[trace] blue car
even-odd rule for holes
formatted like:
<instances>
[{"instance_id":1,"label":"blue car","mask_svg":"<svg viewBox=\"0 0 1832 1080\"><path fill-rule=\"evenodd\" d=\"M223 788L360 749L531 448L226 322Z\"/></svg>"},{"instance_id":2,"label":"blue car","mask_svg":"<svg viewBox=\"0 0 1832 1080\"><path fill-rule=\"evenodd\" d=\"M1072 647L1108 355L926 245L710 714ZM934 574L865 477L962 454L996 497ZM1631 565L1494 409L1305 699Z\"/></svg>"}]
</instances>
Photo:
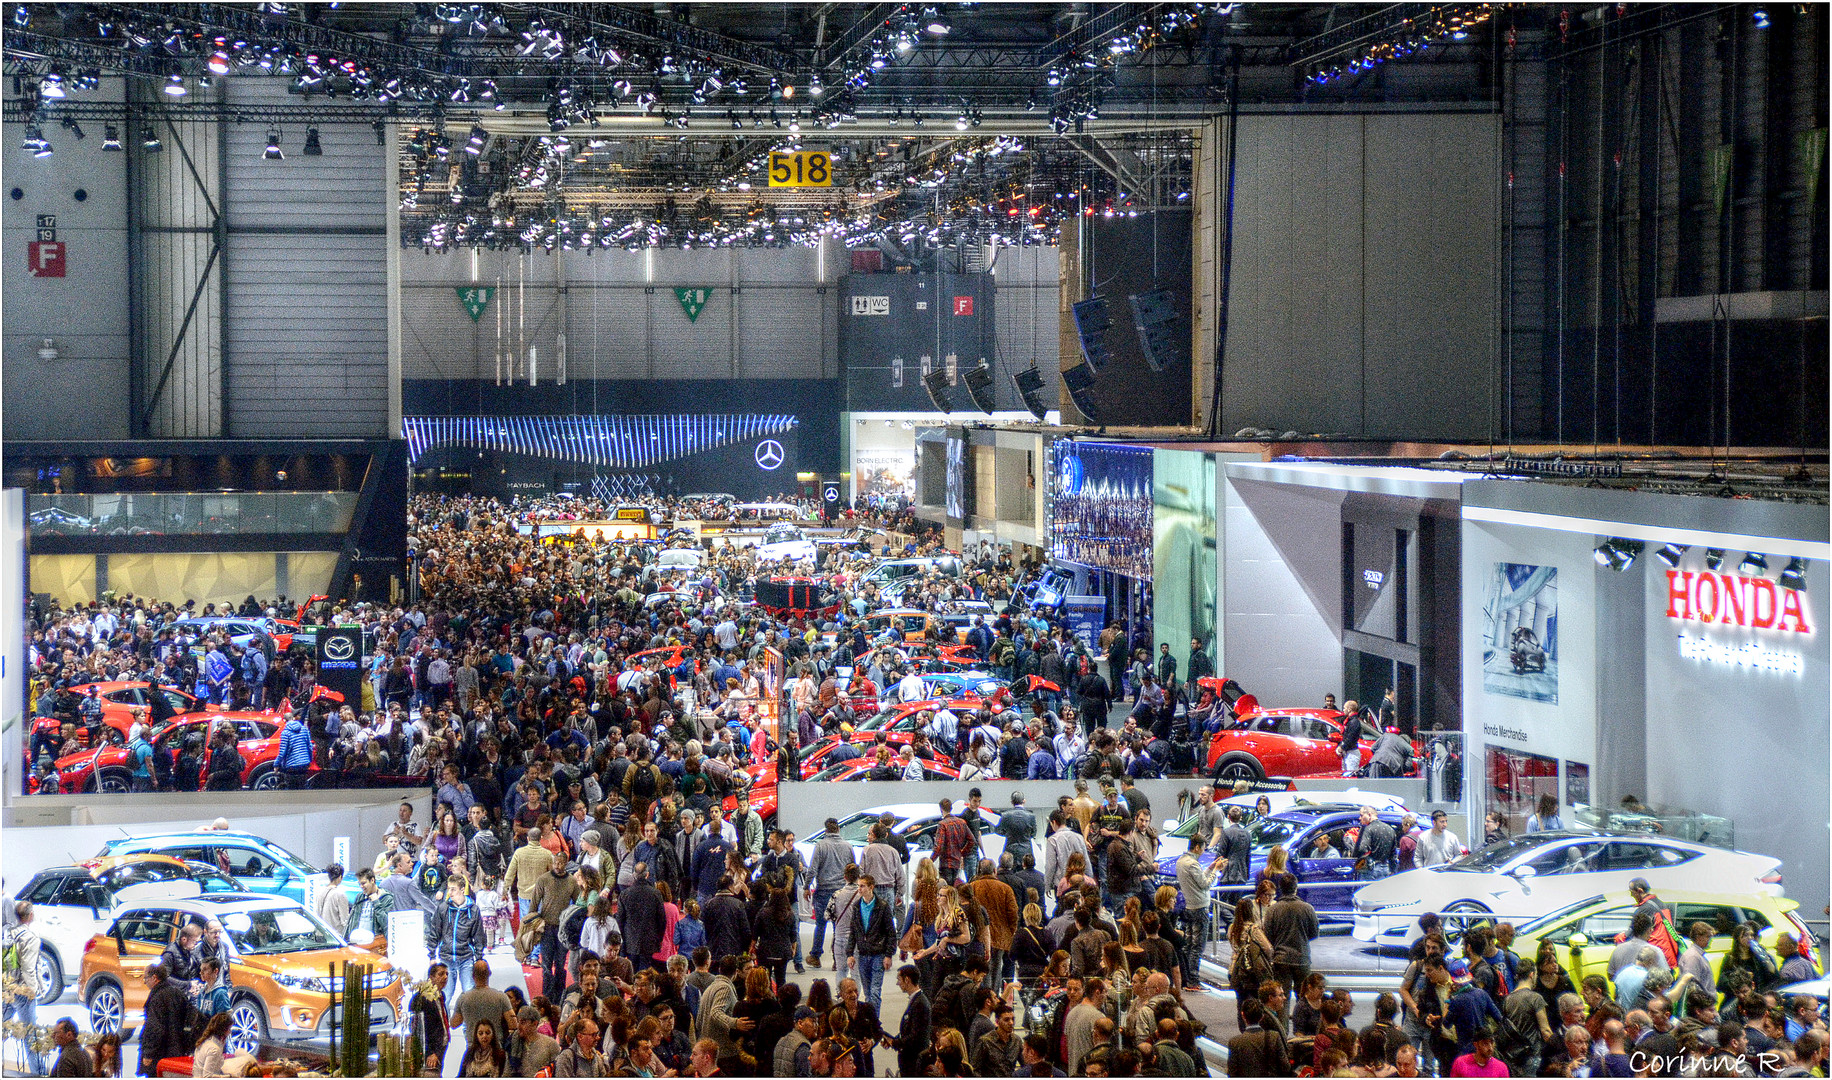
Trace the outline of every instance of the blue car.
<instances>
[{"instance_id":1,"label":"blue car","mask_svg":"<svg viewBox=\"0 0 1832 1080\"><path fill-rule=\"evenodd\" d=\"M327 876L283 848L262 837L245 832L202 830L115 839L105 842L101 857L148 853L167 855L189 862L203 863L221 870L247 891L285 896L302 904L307 902L307 881L314 878L320 890L329 882ZM343 888L353 902L361 893L352 873L346 876Z\"/></svg>"},{"instance_id":2,"label":"blue car","mask_svg":"<svg viewBox=\"0 0 1832 1080\"><path fill-rule=\"evenodd\" d=\"M1260 818L1247 827L1253 849L1247 884L1225 886L1218 882L1213 888L1213 899L1231 905L1243 896L1252 896L1255 881L1273 847L1283 845L1288 853L1290 870L1298 879L1299 896L1318 910L1320 921L1353 921L1353 894L1366 882L1356 877L1353 858L1349 856L1353 834L1360 827L1359 806L1337 806L1289 810ZM1158 858L1158 884L1177 885L1175 862L1187 844L1173 853ZM1377 813L1377 818L1398 832L1403 813L1397 810ZM1171 835L1194 832L1194 818L1184 821ZM1204 868L1213 863L1215 855L1207 850L1197 856Z\"/></svg>"}]
</instances>

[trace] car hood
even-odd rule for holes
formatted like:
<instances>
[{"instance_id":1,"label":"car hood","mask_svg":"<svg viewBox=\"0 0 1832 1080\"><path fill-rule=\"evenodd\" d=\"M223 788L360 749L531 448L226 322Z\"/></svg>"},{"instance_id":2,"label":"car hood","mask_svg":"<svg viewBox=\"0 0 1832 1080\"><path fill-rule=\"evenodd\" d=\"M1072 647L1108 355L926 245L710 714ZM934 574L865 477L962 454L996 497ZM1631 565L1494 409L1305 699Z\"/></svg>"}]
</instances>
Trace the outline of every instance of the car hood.
<instances>
[{"instance_id":1,"label":"car hood","mask_svg":"<svg viewBox=\"0 0 1832 1080\"><path fill-rule=\"evenodd\" d=\"M326 977L331 967L351 963L372 965L379 972L392 971L391 965L375 953L352 946L347 945L336 948L293 953L240 956L241 962L249 968L272 974Z\"/></svg>"},{"instance_id":2,"label":"car hood","mask_svg":"<svg viewBox=\"0 0 1832 1080\"><path fill-rule=\"evenodd\" d=\"M1432 903L1469 897L1490 896L1520 891L1517 880L1502 873L1449 871L1441 867L1428 867L1399 873L1362 887L1356 894L1356 902L1377 905L1387 905L1421 900Z\"/></svg>"},{"instance_id":3,"label":"car hood","mask_svg":"<svg viewBox=\"0 0 1832 1080\"><path fill-rule=\"evenodd\" d=\"M1158 858L1157 862L1158 874L1168 878L1173 878L1177 875L1176 864L1182 853L1171 855L1165 855ZM1249 878L1253 877L1265 864L1267 856L1263 853L1255 853L1250 860L1249 869ZM1199 865L1206 869L1212 865L1217 857L1216 853L1205 850L1196 854Z\"/></svg>"},{"instance_id":4,"label":"car hood","mask_svg":"<svg viewBox=\"0 0 1832 1080\"><path fill-rule=\"evenodd\" d=\"M90 749L67 755L55 760L54 767L60 773L89 770L94 767L98 757L106 751L102 749ZM122 760L126 760L125 750L116 750L115 754Z\"/></svg>"}]
</instances>

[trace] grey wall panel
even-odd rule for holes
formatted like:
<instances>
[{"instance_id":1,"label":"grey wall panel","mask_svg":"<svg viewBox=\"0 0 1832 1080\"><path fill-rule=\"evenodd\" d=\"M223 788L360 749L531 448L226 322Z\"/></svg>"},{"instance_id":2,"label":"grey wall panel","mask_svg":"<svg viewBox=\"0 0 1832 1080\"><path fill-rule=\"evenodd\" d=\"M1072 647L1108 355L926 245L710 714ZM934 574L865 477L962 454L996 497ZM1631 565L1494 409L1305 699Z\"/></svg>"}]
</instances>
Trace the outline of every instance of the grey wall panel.
<instances>
[{"instance_id":1,"label":"grey wall panel","mask_svg":"<svg viewBox=\"0 0 1832 1080\"><path fill-rule=\"evenodd\" d=\"M824 261L814 248L752 249L566 252L568 379L831 378L837 370L837 285L829 284L825 296L818 275ZM526 307L521 339L540 349L542 382L553 377L557 324L552 253L480 252L475 284L500 288L476 327L458 305L454 288L473 284L469 252L427 255L410 250L402 258L402 343L404 375L410 379L480 378L494 381L498 313L511 352ZM689 320L675 293L677 286L712 290L696 320Z\"/></svg>"},{"instance_id":2,"label":"grey wall panel","mask_svg":"<svg viewBox=\"0 0 1832 1080\"><path fill-rule=\"evenodd\" d=\"M1001 248L992 270L996 287L994 328L996 344L997 403L1001 409L1020 409L1024 407L1010 381L1010 376L1034 364L1044 376L1044 400L1053 408L1059 396L1060 340L1058 324L1058 310L1060 287L1058 250L1051 246Z\"/></svg>"},{"instance_id":3,"label":"grey wall panel","mask_svg":"<svg viewBox=\"0 0 1832 1080\"><path fill-rule=\"evenodd\" d=\"M268 128L259 124L229 124L224 131L227 179L232 198L226 200L230 228L288 228L380 231L385 228L388 197L384 151L366 126L349 124L324 125L319 128L322 156L306 156L302 151L307 129L302 125L287 125L278 129L284 160L264 158ZM297 104L300 98L289 93L285 79L230 78L223 81L228 100L240 104Z\"/></svg>"},{"instance_id":4,"label":"grey wall panel","mask_svg":"<svg viewBox=\"0 0 1832 1080\"><path fill-rule=\"evenodd\" d=\"M1221 428L1228 433L1247 426L1306 432L1453 438L1480 437L1486 430L1486 391L1492 344L1493 156L1471 151L1493 145L1495 119L1484 115L1248 116L1241 118Z\"/></svg>"},{"instance_id":5,"label":"grey wall panel","mask_svg":"<svg viewBox=\"0 0 1832 1080\"><path fill-rule=\"evenodd\" d=\"M387 429L386 254L381 236L235 235L231 236L227 270L231 286L227 323L229 424L232 433L243 437L371 435Z\"/></svg>"},{"instance_id":6,"label":"grey wall panel","mask_svg":"<svg viewBox=\"0 0 1832 1080\"><path fill-rule=\"evenodd\" d=\"M568 302L569 378L644 379L652 376L648 337L648 299L641 287L626 285L602 285L594 288L575 280L570 287ZM611 266L630 261L592 258L594 263Z\"/></svg>"},{"instance_id":7,"label":"grey wall panel","mask_svg":"<svg viewBox=\"0 0 1832 1080\"><path fill-rule=\"evenodd\" d=\"M5 318L0 350L5 371L3 431L8 439L119 438L128 437L129 366L125 154L100 152L100 125L85 125L90 138L78 142L68 129L47 125L45 132L56 152L41 160L21 148L23 125L8 123L0 133L0 171L25 197L5 202L3 229ZM28 257L39 214L56 215L57 241L65 245L65 278L34 277L28 271ZM36 356L45 338L53 339L60 358L45 363ZM81 202L74 197L79 188L86 194Z\"/></svg>"}]
</instances>

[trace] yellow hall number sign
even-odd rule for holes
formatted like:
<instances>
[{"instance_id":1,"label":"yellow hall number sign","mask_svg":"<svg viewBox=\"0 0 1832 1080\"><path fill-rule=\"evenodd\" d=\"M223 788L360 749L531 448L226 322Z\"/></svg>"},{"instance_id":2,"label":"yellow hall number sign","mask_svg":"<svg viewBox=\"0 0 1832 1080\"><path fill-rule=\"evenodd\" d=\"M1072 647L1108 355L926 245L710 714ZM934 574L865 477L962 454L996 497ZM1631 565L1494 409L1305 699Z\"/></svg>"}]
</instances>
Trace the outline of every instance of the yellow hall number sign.
<instances>
[{"instance_id":1,"label":"yellow hall number sign","mask_svg":"<svg viewBox=\"0 0 1832 1080\"><path fill-rule=\"evenodd\" d=\"M826 152L811 151L807 152L772 152L769 157L769 187L832 187L833 175L830 157Z\"/></svg>"}]
</instances>

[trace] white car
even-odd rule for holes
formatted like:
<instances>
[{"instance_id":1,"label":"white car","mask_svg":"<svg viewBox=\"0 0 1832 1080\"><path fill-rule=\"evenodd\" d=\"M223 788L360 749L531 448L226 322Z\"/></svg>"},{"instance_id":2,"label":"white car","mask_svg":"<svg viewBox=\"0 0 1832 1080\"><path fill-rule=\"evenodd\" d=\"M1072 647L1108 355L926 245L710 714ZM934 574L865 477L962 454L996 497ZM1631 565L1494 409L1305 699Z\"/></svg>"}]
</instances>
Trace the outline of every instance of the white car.
<instances>
[{"instance_id":1,"label":"white car","mask_svg":"<svg viewBox=\"0 0 1832 1080\"><path fill-rule=\"evenodd\" d=\"M762 539L753 549L756 559L760 562L797 561L815 558L817 549L815 542L807 537L801 529L791 524L778 524L770 527Z\"/></svg>"},{"instance_id":2,"label":"white car","mask_svg":"<svg viewBox=\"0 0 1832 1080\"><path fill-rule=\"evenodd\" d=\"M1632 879L1644 877L1654 890L1706 889L1782 896L1781 861L1771 857L1639 833L1541 832L1514 837L1477 850L1452 863L1398 874L1362 887L1356 892L1353 936L1358 940L1404 948L1421 936L1416 920L1422 912L1439 912L1448 934L1455 935L1465 926L1491 917L1518 925L1593 895L1625 890Z\"/></svg>"},{"instance_id":3,"label":"white car","mask_svg":"<svg viewBox=\"0 0 1832 1080\"><path fill-rule=\"evenodd\" d=\"M205 892L230 893L241 891L241 886L212 866L159 855L94 858L83 863L48 869L34 876L13 899L30 901L35 909L33 925L42 942L39 968L40 1004L53 1004L62 994L66 984L76 978L85 949L94 936L105 931L123 904L157 899L189 897Z\"/></svg>"},{"instance_id":4,"label":"white car","mask_svg":"<svg viewBox=\"0 0 1832 1080\"><path fill-rule=\"evenodd\" d=\"M896 819L891 831L907 840L911 857L905 869L905 896L913 882L916 865L933 850L935 833L942 816L938 803L931 802L887 805L859 810L839 820L839 833L853 848L855 862L860 858L867 842L869 828L887 811ZM994 832L1002 812L982 806L979 812L982 824L981 845L983 856L997 863L1005 849L1005 838ZM798 840L795 845L802 856L804 864L811 867L815 844L823 834L817 831L811 837ZM1039 839L1032 838L1032 853L1038 868L1043 866L1043 845ZM956 815L964 803L955 807ZM1039 816L1039 829L1043 823L1043 817Z\"/></svg>"},{"instance_id":5,"label":"white car","mask_svg":"<svg viewBox=\"0 0 1832 1080\"><path fill-rule=\"evenodd\" d=\"M1404 797L1378 792L1364 792L1354 787L1341 791L1278 791L1227 797L1219 804L1224 807L1239 806L1243 809L1243 824L1252 824L1259 799L1268 800L1270 814L1329 806L1371 806L1378 811L1392 810L1404 812ZM1186 850L1196 831L1198 816L1193 813L1182 819L1165 819L1158 844L1158 859L1175 859Z\"/></svg>"}]
</instances>

